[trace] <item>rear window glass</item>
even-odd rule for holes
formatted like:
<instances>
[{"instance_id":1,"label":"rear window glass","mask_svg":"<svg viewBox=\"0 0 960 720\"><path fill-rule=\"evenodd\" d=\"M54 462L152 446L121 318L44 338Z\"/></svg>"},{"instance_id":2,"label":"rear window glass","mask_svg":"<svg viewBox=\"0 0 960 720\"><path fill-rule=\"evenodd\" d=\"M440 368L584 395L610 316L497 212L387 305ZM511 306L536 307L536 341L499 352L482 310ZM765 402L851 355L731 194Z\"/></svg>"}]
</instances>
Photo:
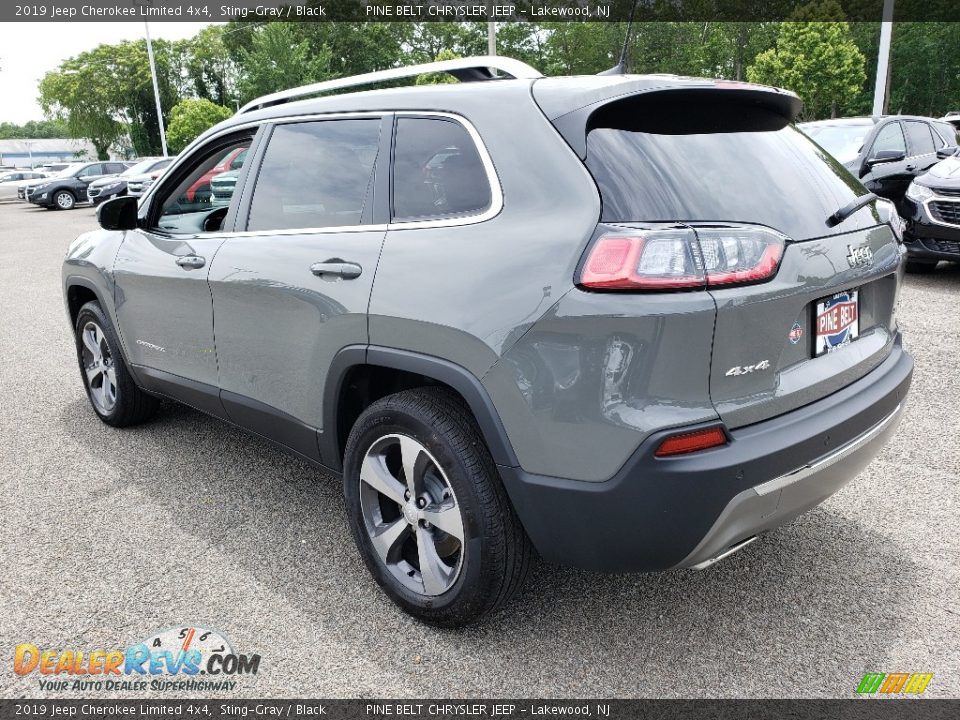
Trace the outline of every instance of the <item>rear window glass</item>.
<instances>
[{"instance_id":1,"label":"rear window glass","mask_svg":"<svg viewBox=\"0 0 960 720\"><path fill-rule=\"evenodd\" d=\"M723 221L764 224L798 240L840 233L877 224L869 210L861 211L834 228L826 227L826 218L867 190L834 159L830 157L793 126L776 129L668 134L600 127L588 133L586 163L598 185L603 203L602 220L609 222L679 221L696 222Z\"/></svg>"}]
</instances>

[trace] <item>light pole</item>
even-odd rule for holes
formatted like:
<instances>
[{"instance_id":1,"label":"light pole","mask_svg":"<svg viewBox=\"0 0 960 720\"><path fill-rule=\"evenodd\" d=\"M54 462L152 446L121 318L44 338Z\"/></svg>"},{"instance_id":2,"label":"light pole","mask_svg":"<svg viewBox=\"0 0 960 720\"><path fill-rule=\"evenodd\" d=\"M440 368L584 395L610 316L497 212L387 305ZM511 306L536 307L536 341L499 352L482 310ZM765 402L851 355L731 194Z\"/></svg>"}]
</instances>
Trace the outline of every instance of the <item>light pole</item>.
<instances>
[{"instance_id":1,"label":"light pole","mask_svg":"<svg viewBox=\"0 0 960 720\"><path fill-rule=\"evenodd\" d=\"M144 21L147 48L158 120L163 156L166 157L168 153L165 135L165 131L158 83L155 62L148 22ZM153 0L133 0L134 6L146 5L150 5Z\"/></svg>"},{"instance_id":2,"label":"light pole","mask_svg":"<svg viewBox=\"0 0 960 720\"><path fill-rule=\"evenodd\" d=\"M154 93L163 155L165 158L168 154L163 117L155 63L151 40L149 30L149 23L145 21L145 26L146 40ZM152 0L145 0L149 3Z\"/></svg>"},{"instance_id":3,"label":"light pole","mask_svg":"<svg viewBox=\"0 0 960 720\"><path fill-rule=\"evenodd\" d=\"M894 0L884 0L876 75L872 115L878 116L883 114L888 90L887 86L890 50L892 33Z\"/></svg>"}]
</instances>

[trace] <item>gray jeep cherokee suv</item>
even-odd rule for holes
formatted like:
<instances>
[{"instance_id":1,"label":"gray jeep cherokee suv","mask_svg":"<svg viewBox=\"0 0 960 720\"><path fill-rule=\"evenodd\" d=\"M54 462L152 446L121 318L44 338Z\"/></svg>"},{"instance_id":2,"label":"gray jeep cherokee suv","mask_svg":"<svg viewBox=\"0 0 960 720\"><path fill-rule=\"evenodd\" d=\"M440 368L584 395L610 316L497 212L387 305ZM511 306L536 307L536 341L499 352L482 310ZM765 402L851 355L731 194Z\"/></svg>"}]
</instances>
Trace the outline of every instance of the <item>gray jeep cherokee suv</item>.
<instances>
[{"instance_id":1,"label":"gray jeep cherokee suv","mask_svg":"<svg viewBox=\"0 0 960 720\"><path fill-rule=\"evenodd\" d=\"M95 413L117 428L146 420L165 396L247 429L343 479L347 515L358 547L377 584L406 611L437 626L468 623L499 607L520 586L534 550L549 561L614 573L706 566L821 502L860 472L894 430L910 384L913 360L902 348L895 316L905 254L888 207L790 124L801 104L791 93L761 86L668 76L543 77L524 64L500 58L473 58L337 80L261 98L193 142L142 199L120 198L100 207L101 229L76 239L63 266L63 285L83 380ZM212 203L193 189L224 157L248 147L228 205ZM450 72L464 82L330 95L332 90L426 72Z\"/></svg>"}]
</instances>

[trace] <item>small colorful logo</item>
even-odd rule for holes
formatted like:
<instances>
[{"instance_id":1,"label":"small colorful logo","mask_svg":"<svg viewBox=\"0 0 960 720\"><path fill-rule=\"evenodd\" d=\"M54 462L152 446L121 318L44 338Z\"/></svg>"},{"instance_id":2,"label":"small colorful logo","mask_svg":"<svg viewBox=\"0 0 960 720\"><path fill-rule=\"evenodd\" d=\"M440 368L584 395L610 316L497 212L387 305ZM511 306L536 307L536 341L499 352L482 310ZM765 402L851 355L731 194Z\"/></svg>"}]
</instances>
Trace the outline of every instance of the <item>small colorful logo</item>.
<instances>
[{"instance_id":1,"label":"small colorful logo","mask_svg":"<svg viewBox=\"0 0 960 720\"><path fill-rule=\"evenodd\" d=\"M193 626L177 626L153 633L142 641L121 649L95 649L43 648L31 643L20 643L14 649L13 668L15 674L22 677L38 675L41 689L58 691L75 690L144 690L148 689L163 690L232 690L236 685L235 676L257 676L261 658L259 654L243 654L235 652L229 640L219 631Z\"/></svg>"},{"instance_id":2,"label":"small colorful logo","mask_svg":"<svg viewBox=\"0 0 960 720\"><path fill-rule=\"evenodd\" d=\"M863 677L855 692L859 694L911 694L915 695L923 693L933 678L933 673L871 673L867 672Z\"/></svg>"},{"instance_id":3,"label":"small colorful logo","mask_svg":"<svg viewBox=\"0 0 960 720\"><path fill-rule=\"evenodd\" d=\"M804 333L802 326L796 321L788 334L788 338L791 343L795 345L799 343Z\"/></svg>"}]
</instances>

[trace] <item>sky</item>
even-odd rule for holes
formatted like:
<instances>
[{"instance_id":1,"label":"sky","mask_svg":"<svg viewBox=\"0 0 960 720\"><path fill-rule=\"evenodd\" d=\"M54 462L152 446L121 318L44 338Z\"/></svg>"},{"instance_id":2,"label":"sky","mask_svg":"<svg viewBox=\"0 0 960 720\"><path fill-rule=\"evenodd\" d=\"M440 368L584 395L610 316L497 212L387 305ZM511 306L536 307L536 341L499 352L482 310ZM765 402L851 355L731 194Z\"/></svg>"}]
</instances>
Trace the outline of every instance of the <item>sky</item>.
<instances>
[{"instance_id":1,"label":"sky","mask_svg":"<svg viewBox=\"0 0 960 720\"><path fill-rule=\"evenodd\" d=\"M102 44L144 38L144 24L140 22L48 22L36 23L0 23L0 121L21 124L27 121L43 119L43 114L37 102L38 83L46 72L55 69L63 60ZM209 23L171 22L156 22L150 24L151 37L175 40L190 38Z\"/></svg>"}]
</instances>

